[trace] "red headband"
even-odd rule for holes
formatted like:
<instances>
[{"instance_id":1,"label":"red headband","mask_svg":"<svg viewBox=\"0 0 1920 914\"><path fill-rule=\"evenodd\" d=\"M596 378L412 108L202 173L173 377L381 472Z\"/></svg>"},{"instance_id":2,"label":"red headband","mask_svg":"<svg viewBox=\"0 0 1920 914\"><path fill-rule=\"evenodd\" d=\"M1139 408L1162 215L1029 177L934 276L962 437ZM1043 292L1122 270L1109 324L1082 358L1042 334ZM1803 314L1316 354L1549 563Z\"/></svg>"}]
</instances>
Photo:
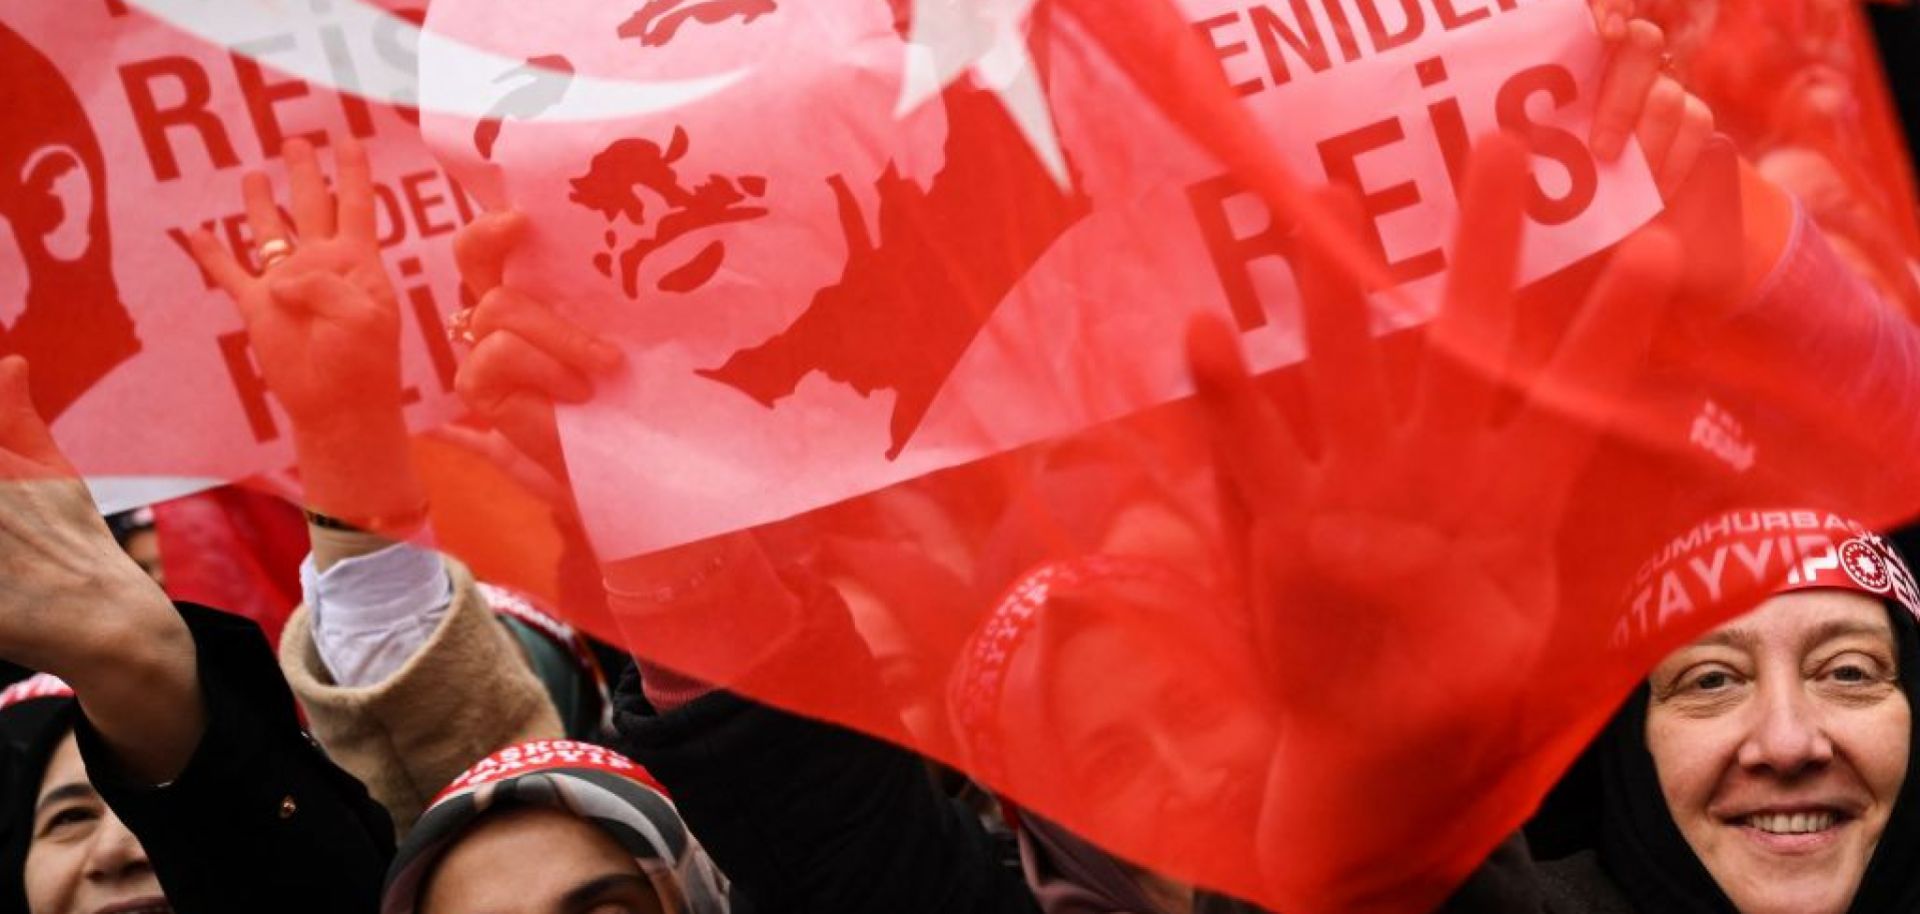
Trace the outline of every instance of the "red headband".
<instances>
[{"instance_id":1,"label":"red headband","mask_svg":"<svg viewBox=\"0 0 1920 914\"><path fill-rule=\"evenodd\" d=\"M536 740L505 748L480 761L452 781L428 806L436 805L452 796L477 789L484 785L542 771L571 770L592 770L617 775L643 784L664 796L667 791L643 767L615 751L593 744L568 740Z\"/></svg>"},{"instance_id":2,"label":"red headband","mask_svg":"<svg viewBox=\"0 0 1920 914\"><path fill-rule=\"evenodd\" d=\"M1920 619L1920 590L1905 562L1882 538L1854 521L1827 511L1805 510L1740 510L1718 515L1672 540L1636 574L1625 612L1612 637L1616 645L1639 639L1702 607L1718 604L1726 595L1773 595L1813 589L1837 589L1856 592L1898 605Z\"/></svg>"},{"instance_id":3,"label":"red headband","mask_svg":"<svg viewBox=\"0 0 1920 914\"><path fill-rule=\"evenodd\" d=\"M75 694L71 687L62 680L50 674L39 673L11 685L0 691L0 710L28 701L46 698L71 698Z\"/></svg>"},{"instance_id":4,"label":"red headband","mask_svg":"<svg viewBox=\"0 0 1920 914\"><path fill-rule=\"evenodd\" d=\"M1099 554L1038 566L1015 582L973 634L960 655L949 680L949 709L958 740L983 780L996 787L1003 785L1004 776L998 707L1009 667L1022 643L1037 624L1041 609L1055 596L1097 583L1140 581L1178 585L1176 576L1150 560Z\"/></svg>"}]
</instances>

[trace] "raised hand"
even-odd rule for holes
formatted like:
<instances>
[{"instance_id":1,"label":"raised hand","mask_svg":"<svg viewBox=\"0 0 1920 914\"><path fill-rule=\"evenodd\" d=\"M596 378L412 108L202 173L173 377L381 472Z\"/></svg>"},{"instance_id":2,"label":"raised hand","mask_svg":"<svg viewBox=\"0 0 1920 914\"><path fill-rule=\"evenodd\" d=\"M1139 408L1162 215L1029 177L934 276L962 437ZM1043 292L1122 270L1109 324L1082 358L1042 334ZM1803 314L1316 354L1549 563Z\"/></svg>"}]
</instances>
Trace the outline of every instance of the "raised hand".
<instances>
[{"instance_id":1,"label":"raised hand","mask_svg":"<svg viewBox=\"0 0 1920 914\"><path fill-rule=\"evenodd\" d=\"M1704 101L1690 93L1668 70L1669 56L1665 35L1660 27L1645 18L1635 18L1633 0L1593 0L1592 9L1602 36L1610 44L1609 57L1602 77L1590 140L1595 156L1610 161L1622 154L1629 136L1637 138L1660 190L1669 200L1684 182L1714 129L1714 116Z\"/></svg>"},{"instance_id":2,"label":"raised hand","mask_svg":"<svg viewBox=\"0 0 1920 914\"><path fill-rule=\"evenodd\" d=\"M478 303L460 319L471 332L471 349L456 374L456 389L471 412L484 421L567 491L562 507L574 509L555 419L555 403L584 403L594 395L594 381L619 371L625 362L622 350L556 314L547 304L505 283L505 263L529 227L517 211L485 214L455 235L455 253L464 284ZM703 626L725 605L730 611L742 602L785 613L793 599L774 572L751 532L743 531L603 566L602 571L618 615L624 619L676 610ZM461 432L451 437L455 443L492 456L504 472L523 477L527 474L488 440ZM549 488L535 484L529 489L544 492Z\"/></svg>"},{"instance_id":3,"label":"raised hand","mask_svg":"<svg viewBox=\"0 0 1920 914\"><path fill-rule=\"evenodd\" d=\"M330 193L314 148L303 140L290 141L285 148L292 227L283 222L268 177L256 171L244 176L241 191L262 269L250 271L204 231L193 236L190 245L201 266L238 306L263 378L290 418L309 506L357 525L403 532L423 518L424 494L411 465L401 401L400 318L393 289L379 255L371 167L364 149L349 136L335 141L336 187Z\"/></svg>"},{"instance_id":4,"label":"raised hand","mask_svg":"<svg viewBox=\"0 0 1920 914\"><path fill-rule=\"evenodd\" d=\"M1413 403L1403 415L1390 400L1362 291L1324 256L1310 251L1298 266L1309 357L1304 367L1320 447L1312 453L1247 374L1232 333L1218 320L1198 323L1189 342L1192 366L1236 512L1247 519L1249 612L1280 701L1295 710L1343 715L1354 708L1320 701L1365 696L1365 687L1326 690L1325 682L1377 682L1386 663L1430 669L1430 688L1394 699L1410 719L1430 719L1513 683L1513 669L1454 669L1456 656L1498 657L1515 666L1532 661L1557 609L1553 531L1582 464L1606 426L1614 399L1644 356L1677 282L1680 252L1665 230L1651 229L1626 242L1544 364L1529 368L1512 357L1514 275L1521 228L1521 189L1509 176L1528 167L1518 141L1496 136L1476 149L1446 303L1430 327ZM1349 197L1334 192L1325 201L1357 225ZM1517 413L1496 408L1502 397L1518 391L1523 399Z\"/></svg>"},{"instance_id":5,"label":"raised hand","mask_svg":"<svg viewBox=\"0 0 1920 914\"><path fill-rule=\"evenodd\" d=\"M516 212L488 213L462 229L454 239L456 259L465 285L478 303L462 319L470 330L472 350L461 362L455 388L470 411L490 424L558 481L566 478L554 415L554 403L583 403L593 395L593 379L618 371L624 360L620 349L560 317L546 304L503 283L504 263L526 231L525 217Z\"/></svg>"},{"instance_id":6,"label":"raised hand","mask_svg":"<svg viewBox=\"0 0 1920 914\"><path fill-rule=\"evenodd\" d=\"M1516 755L1535 751L1516 728L1543 724L1522 715L1537 689L1554 687L1548 649L1565 636L1557 535L1575 483L1640 369L1678 281L1680 250L1665 228L1646 229L1623 244L1544 358L1520 347L1514 290L1521 228L1527 154L1517 138L1483 139L1473 156L1444 304L1423 333L1411 397L1393 397L1363 290L1310 240L1296 263L1308 359L1301 367L1312 433L1297 432L1265 388L1249 377L1232 330L1217 317L1198 320L1189 338L1190 361L1226 498L1229 539L1243 544L1240 597L1267 692L1255 698L1273 711L1276 740L1254 843L1278 898L1298 889L1294 868L1341 873L1324 895L1295 899L1302 910L1374 910L1395 891L1428 892L1436 903L1453 882L1486 852L1435 838L1436 822L1477 834L1499 835L1518 824L1475 817L1506 816L1527 799L1507 776ZM1321 195L1341 223L1358 226L1357 203L1342 192ZM1383 871L1373 847L1406 847L1407 855ZM1393 879L1432 879L1422 888Z\"/></svg>"},{"instance_id":7,"label":"raised hand","mask_svg":"<svg viewBox=\"0 0 1920 914\"><path fill-rule=\"evenodd\" d=\"M87 715L130 774L153 783L170 779L186 764L204 726L193 644L184 624L158 586L119 547L73 467L60 452L29 398L27 361L17 356L0 358L0 658L62 677L73 686Z\"/></svg>"},{"instance_id":8,"label":"raised hand","mask_svg":"<svg viewBox=\"0 0 1920 914\"><path fill-rule=\"evenodd\" d=\"M574 509L554 414L555 403L584 403L594 395L594 380L619 371L625 361L621 349L559 316L547 304L504 283L505 262L528 230L524 215L511 211L484 215L455 235L455 253L464 284L478 303L461 318L472 334L471 349L456 374L456 389L468 409L547 474L567 496L556 500L563 508ZM695 609L713 594L755 593L766 605L782 605L792 598L779 586L751 534L743 532L603 567L610 592L627 612L637 607ZM489 441L460 433L457 442L491 455L505 472L523 477L527 474ZM672 593L670 600L630 599L632 594ZM688 581L710 582L713 586L685 587ZM532 491L551 491L548 486L531 485Z\"/></svg>"},{"instance_id":9,"label":"raised hand","mask_svg":"<svg viewBox=\"0 0 1920 914\"><path fill-rule=\"evenodd\" d=\"M25 360L17 356L0 359L0 654L23 662L37 659L8 652L8 647L42 626L58 628L61 615L85 612L88 604L127 590L158 592L152 582L130 588L139 569L119 548L78 475L61 454L27 396L28 367ZM10 631L22 625L28 632Z\"/></svg>"},{"instance_id":10,"label":"raised hand","mask_svg":"<svg viewBox=\"0 0 1920 914\"><path fill-rule=\"evenodd\" d=\"M256 171L243 177L242 190L251 232L267 262L257 274L243 266L209 234L200 231L189 240L202 267L239 307L264 378L296 424L319 424L359 420L371 409L398 409L400 394L399 317L395 294L379 256L370 165L365 150L348 136L336 141L336 189L330 193L313 146L299 139L287 143L284 154L288 170L291 229L282 220L268 177Z\"/></svg>"}]
</instances>

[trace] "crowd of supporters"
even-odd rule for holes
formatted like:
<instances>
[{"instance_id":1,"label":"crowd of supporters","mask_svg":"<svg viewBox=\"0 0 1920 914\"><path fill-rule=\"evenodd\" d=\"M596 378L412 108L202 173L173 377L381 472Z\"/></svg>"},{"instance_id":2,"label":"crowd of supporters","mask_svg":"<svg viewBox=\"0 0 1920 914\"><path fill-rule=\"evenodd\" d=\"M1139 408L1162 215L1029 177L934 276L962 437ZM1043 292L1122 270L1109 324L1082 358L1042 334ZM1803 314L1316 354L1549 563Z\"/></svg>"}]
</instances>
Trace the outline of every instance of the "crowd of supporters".
<instances>
[{"instance_id":1,"label":"crowd of supporters","mask_svg":"<svg viewBox=\"0 0 1920 914\"><path fill-rule=\"evenodd\" d=\"M0 692L0 914L212 914L263 911L420 914L1224 914L1261 908L1133 862L901 746L612 649L416 538L427 499L401 415L396 295L373 247L373 193L364 151L342 137L329 163L308 143L289 142L284 198L259 174L244 182L244 206L267 265L256 272L203 236L194 255L240 309L269 387L289 416L309 503L300 604L273 643L249 620L169 597L158 577L151 515L100 517L28 398L26 362L0 359L0 659L33 673ZM1826 524L1841 565L1761 580L1757 608L1659 660L1530 821L1458 884L1440 909L1449 913L1920 912L1920 814L1913 721L1920 666L1920 594L1892 541L1841 519ZM1079 767L1051 743L1050 681L1111 678L1121 708L1167 700L1183 686L1112 667L1127 634L1089 606L1120 598L1141 612L1170 611L1188 587L1128 558L1178 556L1198 541L1164 502L1108 491L1086 517L1102 553L1024 567L957 672L969 685L943 722L897 705L903 729L960 726L970 757L1008 783L1037 785ZM1843 311L1878 340L1879 361L1850 368L1920 406L1920 337L1899 302L1919 273L1888 273L1888 250L1824 232L1779 186L1799 173L1773 149L1767 176L1714 137L1713 111L1660 70L1660 29L1636 19L1621 25L1603 122L1633 122L1670 202L1711 178L1730 178L1751 209L1785 211L1775 262L1739 307L1744 319L1793 339L1797 324ZM552 405L587 400L621 355L502 277L528 224L509 211L483 216L452 241L472 306L457 387L494 448L549 484L556 509L576 528ZM806 620L763 666L861 654L875 661L837 671L834 687L884 703L906 672L885 662L890 636L860 611L867 594L776 558L750 531L685 547L585 600L642 599L685 609L724 603ZM1285 482L1284 419L1262 409L1230 338L1203 324L1190 340L1190 367L1224 461L1220 473L1260 531L1261 497ZM1632 320L1632 274L1684 260L1693 241L1667 224L1644 232L1584 295L1597 315ZM1120 744L1131 753L1171 752L1193 767L1263 752L1263 720L1226 720ZM1272 687L1228 645L1194 635L1188 666L1203 696ZM1265 804L1264 786L1166 783L1165 816L1192 804ZM1491 139L1475 154L1480 178L1512 166L1518 153ZM1306 303L1323 312L1355 299L1337 288ZM351 488L352 517L327 513L330 497ZM1342 822L1273 830L1289 842ZM1542 483L1549 495L1578 483L1573 474ZM1920 421L1886 435L1920 441ZM1718 529L1738 540L1739 512Z\"/></svg>"}]
</instances>

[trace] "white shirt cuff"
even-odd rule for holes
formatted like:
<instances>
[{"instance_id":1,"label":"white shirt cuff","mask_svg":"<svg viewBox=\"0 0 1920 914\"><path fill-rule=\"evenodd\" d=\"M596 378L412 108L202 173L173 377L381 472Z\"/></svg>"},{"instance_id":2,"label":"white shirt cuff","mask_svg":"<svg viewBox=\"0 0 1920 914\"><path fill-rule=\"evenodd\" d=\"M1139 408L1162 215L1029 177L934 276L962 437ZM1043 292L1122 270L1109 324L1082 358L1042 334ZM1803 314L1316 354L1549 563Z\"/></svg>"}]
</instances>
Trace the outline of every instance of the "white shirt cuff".
<instances>
[{"instance_id":1,"label":"white shirt cuff","mask_svg":"<svg viewBox=\"0 0 1920 914\"><path fill-rule=\"evenodd\" d=\"M304 598L311 614L313 637L318 654L337 685L350 688L376 686L398 672L425 645L446 615L453 597L452 581L438 552L402 542L368 554L339 561L323 573L317 571L310 554L300 566Z\"/></svg>"}]
</instances>

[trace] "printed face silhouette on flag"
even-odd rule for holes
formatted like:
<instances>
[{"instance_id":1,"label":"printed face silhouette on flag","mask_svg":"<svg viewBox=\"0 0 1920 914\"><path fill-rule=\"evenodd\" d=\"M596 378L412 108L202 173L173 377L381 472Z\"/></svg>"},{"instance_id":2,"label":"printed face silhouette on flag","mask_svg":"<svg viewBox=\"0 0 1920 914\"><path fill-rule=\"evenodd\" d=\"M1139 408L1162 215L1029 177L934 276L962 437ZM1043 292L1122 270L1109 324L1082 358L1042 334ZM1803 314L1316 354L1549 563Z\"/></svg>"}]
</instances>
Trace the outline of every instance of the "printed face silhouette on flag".
<instances>
[{"instance_id":1,"label":"printed face silhouette on flag","mask_svg":"<svg viewBox=\"0 0 1920 914\"><path fill-rule=\"evenodd\" d=\"M205 478L211 483L281 470L289 460L288 425L253 362L239 315L195 264L186 244L191 232L208 229L243 263L251 263L253 242L238 199L241 172L277 168L286 141L301 137L324 146L328 132L356 135L371 148L376 168L380 244L406 306L409 419L420 430L451 419L454 355L440 323L460 298L446 238L477 209L428 156L408 111L354 94L399 71L412 83L412 51L403 44L405 21L360 4L267 18L209 6L160 5L214 32L223 25L233 49L211 43L135 4L112 2L69 8L27 3L0 12L1 87L11 119L0 152L0 354L19 353L31 360L35 399L71 457L91 476Z\"/></svg>"},{"instance_id":2,"label":"printed face silhouette on flag","mask_svg":"<svg viewBox=\"0 0 1920 914\"><path fill-rule=\"evenodd\" d=\"M1299 357L1287 270L1292 230L1136 90L1127 90L1090 39L1069 27L1018 44L1020 62L994 70L998 45L956 49L913 31L907 4L846 2L820 6L710 4L675 7L689 15L581 6L534 18L478 0L435 8L432 28L513 59L547 60L565 72L641 83L731 77L718 93L643 116L589 120L532 115L493 123L427 113L426 131L468 185L530 214L536 235L514 278L629 347L637 369L585 408L562 413L571 474L590 505L641 484L623 470L633 458L672 468L643 496L648 512L590 511L586 520L607 555L642 552L801 512L882 486L1150 406L1186 391L1174 341L1193 312L1231 307L1264 369ZM1535 278L1613 242L1650 216L1657 201L1638 157L1600 163L1580 143L1601 51L1578 2L1354 23L1358 36L1324 28L1314 16L1291 24L1306 52L1251 54L1258 25L1200 4L1183 15L1212 21L1220 58L1252 73L1250 111L1276 141L1276 160L1307 174L1358 181L1369 190L1370 237L1404 287L1382 326L1416 323L1430 310L1446 267L1445 241L1468 136L1502 126L1533 131L1541 163L1522 273ZM1347 95L1407 99L1382 116L1330 104ZM925 104L906 104L910 74L948 80ZM1054 134L1064 140L1069 181L1056 181L1046 163ZM1028 73L1045 79L1044 97L1014 91ZM1085 360L1111 360L1113 372L1080 372Z\"/></svg>"},{"instance_id":3,"label":"printed face silhouette on flag","mask_svg":"<svg viewBox=\"0 0 1920 914\"><path fill-rule=\"evenodd\" d=\"M110 371L141 348L115 278L106 164L100 140L79 97L51 60L17 32L0 22L0 49L4 49L0 87L18 124L0 143L0 213L13 231L10 274L24 281L24 289L12 289L0 312L0 351L18 351L49 367L36 377L36 404L53 419ZM84 350L66 345L82 329L93 343Z\"/></svg>"}]
</instances>

